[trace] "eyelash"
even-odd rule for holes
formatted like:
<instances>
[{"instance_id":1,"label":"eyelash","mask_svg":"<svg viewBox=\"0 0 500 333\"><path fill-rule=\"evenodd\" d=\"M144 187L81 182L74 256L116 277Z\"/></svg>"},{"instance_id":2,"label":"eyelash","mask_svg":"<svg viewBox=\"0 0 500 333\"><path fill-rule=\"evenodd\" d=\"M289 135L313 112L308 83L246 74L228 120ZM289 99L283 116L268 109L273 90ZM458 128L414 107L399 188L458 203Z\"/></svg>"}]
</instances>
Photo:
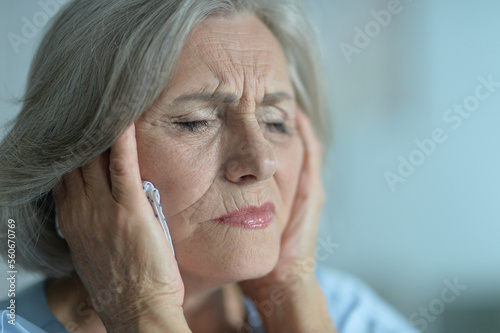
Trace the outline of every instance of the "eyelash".
<instances>
[{"instance_id":1,"label":"eyelash","mask_svg":"<svg viewBox=\"0 0 500 333\"><path fill-rule=\"evenodd\" d=\"M273 130L277 131L283 134L289 134L287 127L284 123L276 122L278 123L266 123L267 126Z\"/></svg>"},{"instance_id":2,"label":"eyelash","mask_svg":"<svg viewBox=\"0 0 500 333\"><path fill-rule=\"evenodd\" d=\"M204 120L200 121L180 122L178 122L174 123L184 128L190 132L197 132L200 127L209 127L209 125L208 121ZM266 124L271 131L276 131L280 133L287 134L289 133L287 127L284 123L277 122L275 123L266 123Z\"/></svg>"},{"instance_id":3,"label":"eyelash","mask_svg":"<svg viewBox=\"0 0 500 333\"><path fill-rule=\"evenodd\" d=\"M190 132L196 132L196 128L197 130L200 126L207 127L209 126L208 121L204 120L203 121L199 121L181 122L174 123L186 129Z\"/></svg>"}]
</instances>

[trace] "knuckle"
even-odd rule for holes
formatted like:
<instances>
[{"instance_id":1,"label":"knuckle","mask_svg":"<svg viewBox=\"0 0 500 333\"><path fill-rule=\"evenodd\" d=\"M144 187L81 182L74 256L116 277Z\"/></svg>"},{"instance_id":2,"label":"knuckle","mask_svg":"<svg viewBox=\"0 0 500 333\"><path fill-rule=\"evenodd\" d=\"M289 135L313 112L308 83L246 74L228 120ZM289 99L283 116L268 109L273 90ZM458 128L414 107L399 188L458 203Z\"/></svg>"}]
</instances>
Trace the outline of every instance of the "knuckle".
<instances>
[{"instance_id":1,"label":"knuckle","mask_svg":"<svg viewBox=\"0 0 500 333\"><path fill-rule=\"evenodd\" d=\"M110 158L109 164L110 172L111 172L116 176L123 176L127 174L131 171L132 167L131 166L126 160L119 158Z\"/></svg>"}]
</instances>

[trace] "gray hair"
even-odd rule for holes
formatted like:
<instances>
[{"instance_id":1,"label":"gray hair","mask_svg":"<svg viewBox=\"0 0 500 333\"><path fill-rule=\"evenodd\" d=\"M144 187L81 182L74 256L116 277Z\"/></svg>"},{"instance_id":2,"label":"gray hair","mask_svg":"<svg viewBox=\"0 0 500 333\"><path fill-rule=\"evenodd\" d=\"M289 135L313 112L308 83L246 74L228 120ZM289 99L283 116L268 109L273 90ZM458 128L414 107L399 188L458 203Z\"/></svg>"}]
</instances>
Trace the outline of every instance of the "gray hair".
<instances>
[{"instance_id":1,"label":"gray hair","mask_svg":"<svg viewBox=\"0 0 500 333\"><path fill-rule=\"evenodd\" d=\"M263 21L281 43L288 61L290 75L299 105L311 119L325 152L330 142L329 114L319 60L319 47L314 29L297 0L82 0L75 0L68 4L55 18L40 45L32 63L21 112L8 125L9 130L0 145L0 238L2 256L7 257L7 220L16 220L16 261L22 268L54 277L64 277L72 274L74 269L66 241L57 236L55 225L55 204L52 190L65 173L82 166L111 147L116 139L151 106L166 86L181 49L190 32L196 24L211 15L235 15L245 12L253 13Z\"/></svg>"}]
</instances>

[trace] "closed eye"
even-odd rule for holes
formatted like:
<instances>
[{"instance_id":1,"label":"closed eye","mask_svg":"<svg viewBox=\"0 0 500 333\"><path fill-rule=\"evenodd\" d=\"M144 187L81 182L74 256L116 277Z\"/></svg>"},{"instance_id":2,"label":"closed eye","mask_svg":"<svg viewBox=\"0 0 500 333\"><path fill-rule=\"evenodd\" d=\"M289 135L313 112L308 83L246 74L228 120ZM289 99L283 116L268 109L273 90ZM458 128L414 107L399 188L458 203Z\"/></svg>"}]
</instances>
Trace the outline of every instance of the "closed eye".
<instances>
[{"instance_id":1,"label":"closed eye","mask_svg":"<svg viewBox=\"0 0 500 333\"><path fill-rule=\"evenodd\" d=\"M278 132L286 134L288 134L288 130L285 124L281 122L278 122L274 123L266 123L267 126L271 131Z\"/></svg>"},{"instance_id":2,"label":"closed eye","mask_svg":"<svg viewBox=\"0 0 500 333\"><path fill-rule=\"evenodd\" d=\"M204 127L208 127L209 125L208 121L204 120L199 121L179 122L177 122L173 123L191 132L196 132L202 128Z\"/></svg>"},{"instance_id":3,"label":"closed eye","mask_svg":"<svg viewBox=\"0 0 500 333\"><path fill-rule=\"evenodd\" d=\"M209 122L206 120L200 120L200 121L178 122L173 123L189 131L190 132L197 132L203 129L204 128L209 127ZM270 131L288 134L288 130L286 125L282 122L276 122L272 123L266 123L266 125Z\"/></svg>"}]
</instances>

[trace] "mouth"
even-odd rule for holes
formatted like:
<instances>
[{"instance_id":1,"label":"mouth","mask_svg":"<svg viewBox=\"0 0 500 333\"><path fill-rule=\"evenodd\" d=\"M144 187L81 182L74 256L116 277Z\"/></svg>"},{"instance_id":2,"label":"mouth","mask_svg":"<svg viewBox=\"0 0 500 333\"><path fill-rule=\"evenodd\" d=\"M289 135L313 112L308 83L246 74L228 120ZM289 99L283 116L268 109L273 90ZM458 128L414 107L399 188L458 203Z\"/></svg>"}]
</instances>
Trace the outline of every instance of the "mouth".
<instances>
[{"instance_id":1,"label":"mouth","mask_svg":"<svg viewBox=\"0 0 500 333\"><path fill-rule=\"evenodd\" d=\"M227 214L214 219L209 220L208 222L221 224L248 229L263 229L269 226L274 219L274 214L275 206L273 202L267 201L260 206L250 205L237 210L235 210Z\"/></svg>"}]
</instances>

